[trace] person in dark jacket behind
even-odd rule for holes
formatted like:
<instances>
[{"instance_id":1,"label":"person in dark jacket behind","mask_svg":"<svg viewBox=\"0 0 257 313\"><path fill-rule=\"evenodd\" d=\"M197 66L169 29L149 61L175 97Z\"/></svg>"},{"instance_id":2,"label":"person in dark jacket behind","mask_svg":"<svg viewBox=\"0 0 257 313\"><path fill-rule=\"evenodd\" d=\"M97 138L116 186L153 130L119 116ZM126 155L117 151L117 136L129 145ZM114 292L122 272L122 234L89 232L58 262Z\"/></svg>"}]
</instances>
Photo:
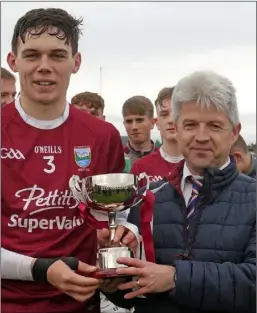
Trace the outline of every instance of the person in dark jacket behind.
<instances>
[{"instance_id":1,"label":"person in dark jacket behind","mask_svg":"<svg viewBox=\"0 0 257 313\"><path fill-rule=\"evenodd\" d=\"M240 134L238 139L232 147L231 152L234 156L236 160L237 166L238 171L256 179L256 177L257 159L253 156L249 150L245 141L241 135Z\"/></svg>"},{"instance_id":2,"label":"person in dark jacket behind","mask_svg":"<svg viewBox=\"0 0 257 313\"><path fill-rule=\"evenodd\" d=\"M131 209L128 220L141 228L147 261L129 258L119 258L118 262L129 267L117 269L117 273L134 277L135 279L118 286L119 291L107 295L115 302L124 307L135 306L135 313L211 313L216 312L229 313L251 313L256 311L256 217L255 213L256 199L256 180L238 173L234 158L229 156L231 147L238 138L241 126L239 119L235 89L228 79L212 72L197 72L180 80L175 88L172 99L173 103L173 120L177 128L177 137L185 160L176 165L167 182L161 181L152 184L152 188L160 187L151 206L150 196L147 203ZM141 218L146 212L150 213L154 205L153 215L147 220Z\"/></svg>"}]
</instances>

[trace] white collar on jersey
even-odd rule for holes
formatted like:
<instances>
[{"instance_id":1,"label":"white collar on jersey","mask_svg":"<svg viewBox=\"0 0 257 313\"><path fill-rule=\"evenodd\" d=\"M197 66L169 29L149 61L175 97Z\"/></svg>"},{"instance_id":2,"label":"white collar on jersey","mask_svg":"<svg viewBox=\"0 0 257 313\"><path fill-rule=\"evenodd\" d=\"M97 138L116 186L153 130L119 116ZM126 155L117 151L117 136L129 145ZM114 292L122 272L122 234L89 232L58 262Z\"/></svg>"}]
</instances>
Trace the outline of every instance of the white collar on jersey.
<instances>
[{"instance_id":1,"label":"white collar on jersey","mask_svg":"<svg viewBox=\"0 0 257 313\"><path fill-rule=\"evenodd\" d=\"M185 158L182 155L178 156L172 156L168 154L163 150L163 146L162 145L159 149L159 151L163 159L170 163L177 163L182 160Z\"/></svg>"},{"instance_id":2,"label":"white collar on jersey","mask_svg":"<svg viewBox=\"0 0 257 313\"><path fill-rule=\"evenodd\" d=\"M53 129L58 127L66 121L69 115L69 110L70 106L68 101L66 102L66 106L63 115L59 117L56 119L48 121L44 120L39 120L32 117L26 114L23 109L20 102L20 98L17 98L15 101L15 106L22 119L24 120L24 122L36 128L41 129Z\"/></svg>"}]
</instances>

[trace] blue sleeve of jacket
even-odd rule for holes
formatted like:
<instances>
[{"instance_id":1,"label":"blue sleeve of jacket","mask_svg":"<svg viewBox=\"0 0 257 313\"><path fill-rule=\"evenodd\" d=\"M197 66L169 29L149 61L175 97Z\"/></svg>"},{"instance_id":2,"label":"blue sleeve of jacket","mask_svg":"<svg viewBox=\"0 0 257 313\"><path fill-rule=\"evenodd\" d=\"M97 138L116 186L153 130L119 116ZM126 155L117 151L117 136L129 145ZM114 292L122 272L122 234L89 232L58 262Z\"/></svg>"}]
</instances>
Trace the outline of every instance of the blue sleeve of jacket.
<instances>
[{"instance_id":1,"label":"blue sleeve of jacket","mask_svg":"<svg viewBox=\"0 0 257 313\"><path fill-rule=\"evenodd\" d=\"M241 264L228 263L221 263L193 261L186 261L180 260L176 262L177 279L175 297L176 301L181 304L202 310L208 310L217 312L222 311L234 313L238 312L243 313L249 313L256 312L256 229L254 226L254 230L245 251L244 258Z\"/></svg>"}]
</instances>

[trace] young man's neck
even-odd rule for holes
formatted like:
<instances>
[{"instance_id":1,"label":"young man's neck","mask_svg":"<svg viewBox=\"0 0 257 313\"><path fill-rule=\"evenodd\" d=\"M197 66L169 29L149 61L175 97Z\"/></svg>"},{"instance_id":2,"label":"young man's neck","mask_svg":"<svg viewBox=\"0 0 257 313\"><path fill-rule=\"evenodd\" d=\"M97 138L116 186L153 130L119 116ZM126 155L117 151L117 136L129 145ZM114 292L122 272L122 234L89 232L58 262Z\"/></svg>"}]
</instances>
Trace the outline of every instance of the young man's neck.
<instances>
[{"instance_id":1,"label":"young man's neck","mask_svg":"<svg viewBox=\"0 0 257 313\"><path fill-rule=\"evenodd\" d=\"M162 148L164 152L170 156L174 157L181 156L181 154L178 143L176 140L170 141L163 140Z\"/></svg>"},{"instance_id":2,"label":"young man's neck","mask_svg":"<svg viewBox=\"0 0 257 313\"><path fill-rule=\"evenodd\" d=\"M51 104L47 104L37 103L28 99L27 97L21 94L20 99L20 103L22 108L27 115L35 119L48 121L56 119L62 116L65 110L66 106L66 97L62 99L57 102Z\"/></svg>"},{"instance_id":3,"label":"young man's neck","mask_svg":"<svg viewBox=\"0 0 257 313\"><path fill-rule=\"evenodd\" d=\"M148 141L141 143L134 143L130 141L129 142L130 146L136 151L149 151L153 148L153 144L151 140L149 139Z\"/></svg>"}]
</instances>

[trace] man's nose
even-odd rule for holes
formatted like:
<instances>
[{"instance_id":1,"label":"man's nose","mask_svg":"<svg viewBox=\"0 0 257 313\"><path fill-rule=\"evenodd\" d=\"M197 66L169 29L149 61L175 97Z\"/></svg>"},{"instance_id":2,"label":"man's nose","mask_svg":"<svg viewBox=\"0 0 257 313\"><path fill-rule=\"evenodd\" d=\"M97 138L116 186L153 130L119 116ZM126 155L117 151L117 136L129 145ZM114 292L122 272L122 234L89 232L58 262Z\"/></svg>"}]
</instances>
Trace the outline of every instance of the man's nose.
<instances>
[{"instance_id":1,"label":"man's nose","mask_svg":"<svg viewBox=\"0 0 257 313\"><path fill-rule=\"evenodd\" d=\"M138 123L135 121L133 121L132 124L132 129L134 130L138 128Z\"/></svg>"},{"instance_id":2,"label":"man's nose","mask_svg":"<svg viewBox=\"0 0 257 313\"><path fill-rule=\"evenodd\" d=\"M195 140L202 143L210 140L210 137L208 129L204 126L206 125L200 125L195 136Z\"/></svg>"},{"instance_id":3,"label":"man's nose","mask_svg":"<svg viewBox=\"0 0 257 313\"><path fill-rule=\"evenodd\" d=\"M45 55L41 57L40 62L38 67L38 71L41 72L50 72L51 70L50 62L49 61L48 56Z\"/></svg>"},{"instance_id":4,"label":"man's nose","mask_svg":"<svg viewBox=\"0 0 257 313\"><path fill-rule=\"evenodd\" d=\"M170 113L167 118L167 120L168 124L172 126L173 125L172 114Z\"/></svg>"}]
</instances>

